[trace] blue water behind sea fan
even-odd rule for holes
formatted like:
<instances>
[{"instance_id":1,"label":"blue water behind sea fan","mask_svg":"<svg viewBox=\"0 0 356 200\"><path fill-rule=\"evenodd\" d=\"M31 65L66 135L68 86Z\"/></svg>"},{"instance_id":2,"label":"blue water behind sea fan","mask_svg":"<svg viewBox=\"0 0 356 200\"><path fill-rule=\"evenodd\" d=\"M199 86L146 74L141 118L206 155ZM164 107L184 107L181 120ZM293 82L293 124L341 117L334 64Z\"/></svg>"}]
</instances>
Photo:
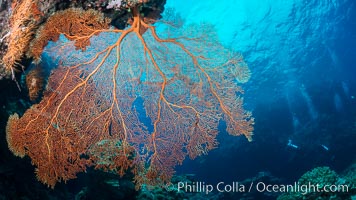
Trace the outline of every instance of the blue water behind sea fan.
<instances>
[{"instance_id":1,"label":"blue water behind sea fan","mask_svg":"<svg viewBox=\"0 0 356 200\"><path fill-rule=\"evenodd\" d=\"M255 146L241 142L238 138L220 137L221 147L210 154L208 158L201 161L210 166L206 171L199 163L189 163L189 167L183 170L198 174L201 180L221 181L221 177L232 181L253 176L261 170L268 170L285 177L291 177L294 181L296 174L300 174L309 169L305 164L307 160L314 165L324 165L329 162L341 168L353 159L351 154L355 154L350 137L354 138L355 94L356 89L355 70L356 44L354 23L355 13L355 4L353 0L330 1L302 1L294 0L286 2L281 0L273 1L247 0L238 1L230 0L218 3L212 0L192 3L188 0L179 1L167 0L167 7L174 7L183 17L187 23L207 21L215 26L220 40L224 45L242 53L252 72L251 80L244 85L245 91L244 97L246 108L253 110L256 119ZM300 147L298 150L288 147L289 139ZM229 162L229 166L222 167L216 163L222 163ZM325 151L322 145L328 146L330 151ZM342 112L338 112L340 105L344 108ZM319 156L317 160L314 152L318 152ZM213 170L214 176L208 176ZM262 153L269 156L258 156ZM246 148L246 153L240 150ZM341 159L336 162L335 157ZM294 170L298 166L298 173Z\"/></svg>"}]
</instances>

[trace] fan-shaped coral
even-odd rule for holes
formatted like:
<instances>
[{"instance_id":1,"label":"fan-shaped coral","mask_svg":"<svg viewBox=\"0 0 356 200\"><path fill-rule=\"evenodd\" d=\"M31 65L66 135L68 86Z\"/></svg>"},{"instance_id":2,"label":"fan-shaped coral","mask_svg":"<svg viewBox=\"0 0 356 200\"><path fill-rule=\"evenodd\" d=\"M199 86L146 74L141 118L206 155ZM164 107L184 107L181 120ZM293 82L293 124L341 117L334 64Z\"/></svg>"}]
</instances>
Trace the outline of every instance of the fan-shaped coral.
<instances>
[{"instance_id":1,"label":"fan-shaped coral","mask_svg":"<svg viewBox=\"0 0 356 200\"><path fill-rule=\"evenodd\" d=\"M89 165L100 169L117 171L121 176L129 169L133 172L137 186L147 183L157 185L167 183L173 174L175 165L182 163L187 156L193 159L209 151L217 146L216 138L219 122L226 121L226 131L232 135L244 135L251 141L253 120L250 113L243 109L243 99L239 96L243 91L237 83L247 81L249 74L240 56L230 51L219 44L213 27L206 24L184 26L177 31L169 24L156 27L144 21L137 7L132 10L133 16L131 26L124 30L100 28L92 26L92 28L81 27L80 31L72 35L61 32L59 28L52 30L64 35L68 40L63 37L58 42L47 47L45 53L54 59L60 60L60 66L52 72L47 89L41 102L30 109L20 118L16 115L10 117L7 128L7 136L10 149L17 155L28 155L36 168L38 179L52 187L59 181L75 178L76 173L84 171ZM75 51L78 41L90 41L85 51Z\"/></svg>"}]
</instances>

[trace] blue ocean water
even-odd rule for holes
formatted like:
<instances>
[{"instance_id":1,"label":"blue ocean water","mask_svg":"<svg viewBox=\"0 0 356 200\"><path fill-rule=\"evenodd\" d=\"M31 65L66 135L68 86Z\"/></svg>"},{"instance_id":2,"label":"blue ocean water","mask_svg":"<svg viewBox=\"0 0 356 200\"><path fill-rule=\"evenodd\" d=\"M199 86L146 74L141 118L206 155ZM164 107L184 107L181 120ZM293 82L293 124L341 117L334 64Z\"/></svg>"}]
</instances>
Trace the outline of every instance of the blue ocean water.
<instances>
[{"instance_id":1,"label":"blue ocean water","mask_svg":"<svg viewBox=\"0 0 356 200\"><path fill-rule=\"evenodd\" d=\"M185 18L185 23L209 22L215 25L221 42L226 46L242 53L252 72L251 80L244 86L246 108L251 109L256 120L254 142L248 143L242 138L234 138L221 134L219 149L212 151L208 157L201 158L196 161L188 161L179 169L183 172L193 173L202 180L209 182L235 180L250 177L262 171L269 171L288 180L294 180L306 171L317 166L327 165L340 170L346 167L355 159L356 119L356 70L355 66L356 44L355 2L351 0L329 1L301 1L297 0L285 1L254 0L198 1L181 0L183 1L168 0L165 7L172 7Z\"/></svg>"}]
</instances>

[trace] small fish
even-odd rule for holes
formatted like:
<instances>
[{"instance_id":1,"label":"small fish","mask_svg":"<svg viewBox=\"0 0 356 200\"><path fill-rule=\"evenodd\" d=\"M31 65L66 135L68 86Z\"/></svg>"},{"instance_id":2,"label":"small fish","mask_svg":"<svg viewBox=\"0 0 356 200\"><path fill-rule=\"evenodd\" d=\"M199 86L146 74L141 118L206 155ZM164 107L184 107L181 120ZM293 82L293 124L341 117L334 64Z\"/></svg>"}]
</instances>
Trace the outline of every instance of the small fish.
<instances>
[{"instance_id":1,"label":"small fish","mask_svg":"<svg viewBox=\"0 0 356 200\"><path fill-rule=\"evenodd\" d=\"M296 149L299 148L299 147L291 142L293 141L289 139L288 142L287 146L289 146Z\"/></svg>"},{"instance_id":2,"label":"small fish","mask_svg":"<svg viewBox=\"0 0 356 200\"><path fill-rule=\"evenodd\" d=\"M119 180L109 180L105 181L105 183L114 187L120 187Z\"/></svg>"},{"instance_id":3,"label":"small fish","mask_svg":"<svg viewBox=\"0 0 356 200\"><path fill-rule=\"evenodd\" d=\"M321 145L323 148L324 149L327 151L329 151L329 148L327 146L323 145Z\"/></svg>"}]
</instances>

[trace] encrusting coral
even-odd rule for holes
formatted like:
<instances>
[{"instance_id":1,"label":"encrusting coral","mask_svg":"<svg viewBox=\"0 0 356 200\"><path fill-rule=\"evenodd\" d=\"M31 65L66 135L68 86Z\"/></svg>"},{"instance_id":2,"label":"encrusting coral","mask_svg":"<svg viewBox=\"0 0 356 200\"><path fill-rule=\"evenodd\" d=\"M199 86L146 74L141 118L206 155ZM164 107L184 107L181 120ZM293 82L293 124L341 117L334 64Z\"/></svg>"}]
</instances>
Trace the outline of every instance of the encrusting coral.
<instances>
[{"instance_id":1,"label":"encrusting coral","mask_svg":"<svg viewBox=\"0 0 356 200\"><path fill-rule=\"evenodd\" d=\"M32 53L38 60L42 51L54 59L59 59L58 67L50 75L47 88L41 101L33 106L21 117L16 114L10 117L7 126L7 136L9 148L15 155L29 156L36 167L36 173L39 180L53 188L58 181L65 181L75 178L77 173L85 171L89 165L99 169L114 171L121 175L130 170L135 176L134 180L138 188L144 184L159 185L169 183L176 165L181 164L186 157L195 158L217 147L216 137L219 131L218 126L221 121L226 122L226 131L232 135L243 135L251 142L254 122L250 112L243 110L242 88L236 84L248 81L250 74L241 56L228 50L217 42L217 36L212 26L205 24L186 26L177 31L169 24L161 28L163 37L150 22L155 21L141 15L139 5L131 8L132 17L129 28L121 29L107 28L106 21L100 14L90 11L69 10L57 13L64 19L57 18L55 13L51 18L60 20L48 27L53 30L42 29L32 45ZM103 24L91 24L87 27L85 23L93 19L93 15L103 20ZM56 43L52 43L43 50L49 40L57 41L59 34L63 35ZM66 12L72 14L62 15Z\"/></svg>"},{"instance_id":2,"label":"encrusting coral","mask_svg":"<svg viewBox=\"0 0 356 200\"><path fill-rule=\"evenodd\" d=\"M15 72L24 68L21 63L22 58L28 50L30 43L33 38L38 25L37 24L42 14L38 9L37 5L37 1L29 0L23 0L18 2L14 1L12 6L13 8L13 12L10 19L10 32L8 40L9 40L7 52L4 56L2 60L6 70L11 71L13 80L15 77Z\"/></svg>"}]
</instances>

